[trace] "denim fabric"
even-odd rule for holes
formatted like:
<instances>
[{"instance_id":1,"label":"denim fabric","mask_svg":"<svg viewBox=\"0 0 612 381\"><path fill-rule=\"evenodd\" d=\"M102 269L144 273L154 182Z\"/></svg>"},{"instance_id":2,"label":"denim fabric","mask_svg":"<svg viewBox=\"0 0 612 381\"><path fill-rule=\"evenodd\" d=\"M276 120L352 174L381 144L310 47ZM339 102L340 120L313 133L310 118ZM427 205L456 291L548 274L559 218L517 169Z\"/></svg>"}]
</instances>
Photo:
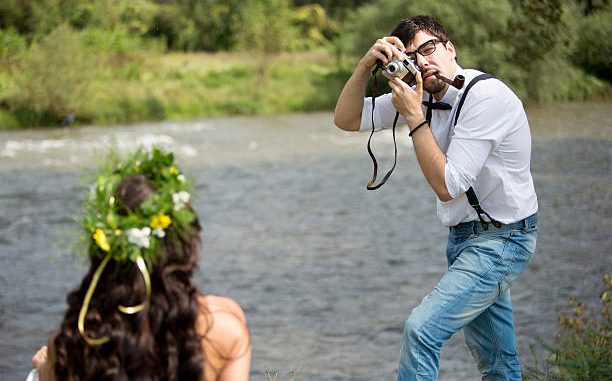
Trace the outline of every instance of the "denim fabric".
<instances>
[{"instance_id":1,"label":"denim fabric","mask_svg":"<svg viewBox=\"0 0 612 381\"><path fill-rule=\"evenodd\" d=\"M463 223L450 228L447 250L448 270L434 288L411 313L405 324L400 355L398 381L432 381L438 379L440 348L453 334L463 328L466 342L478 365L484 381L512 381L521 380L520 364L516 350L510 293L511 284L523 273L534 254L537 235L537 213L516 223L503 225L499 230L490 224L486 232L478 222Z\"/></svg>"}]
</instances>

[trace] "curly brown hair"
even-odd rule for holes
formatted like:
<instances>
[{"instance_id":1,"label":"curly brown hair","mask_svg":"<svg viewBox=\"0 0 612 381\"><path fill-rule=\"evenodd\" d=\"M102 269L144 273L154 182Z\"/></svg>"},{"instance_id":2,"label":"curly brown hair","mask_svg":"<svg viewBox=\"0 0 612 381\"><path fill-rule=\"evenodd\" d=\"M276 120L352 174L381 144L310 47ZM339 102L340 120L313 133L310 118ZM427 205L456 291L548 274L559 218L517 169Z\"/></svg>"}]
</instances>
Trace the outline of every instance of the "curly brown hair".
<instances>
[{"instance_id":1,"label":"curly brown hair","mask_svg":"<svg viewBox=\"0 0 612 381\"><path fill-rule=\"evenodd\" d=\"M140 304L145 298L146 289L140 272L136 266L126 267L111 260L103 272L90 304L86 320L87 331L93 336L109 336L110 340L102 345L94 346L87 344L77 329L78 315L94 273L102 260L94 257L87 273L78 288L67 296L68 308L58 334L54 339L55 355L55 379L80 381L89 380L203 380L204 356L201 344L202 336L196 332L196 321L199 315L208 311L198 301L198 292L191 278L197 268L197 254L200 241L200 226L196 217L188 235L168 229L169 239L164 240L159 257L150 274L151 282L151 295L149 307L139 313L128 315L120 312L116 306ZM134 210L154 193L154 189L143 175L134 175L123 180L117 190L117 195L126 206Z\"/></svg>"}]
</instances>

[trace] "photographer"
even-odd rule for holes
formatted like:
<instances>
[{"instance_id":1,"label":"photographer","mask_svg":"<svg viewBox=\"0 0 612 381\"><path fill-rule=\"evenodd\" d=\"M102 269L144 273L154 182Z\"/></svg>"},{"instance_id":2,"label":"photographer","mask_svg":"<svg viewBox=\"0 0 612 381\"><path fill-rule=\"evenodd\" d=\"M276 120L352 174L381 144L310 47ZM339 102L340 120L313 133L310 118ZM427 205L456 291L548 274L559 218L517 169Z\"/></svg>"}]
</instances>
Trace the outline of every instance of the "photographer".
<instances>
[{"instance_id":1,"label":"photographer","mask_svg":"<svg viewBox=\"0 0 612 381\"><path fill-rule=\"evenodd\" d=\"M379 39L362 58L338 99L334 121L339 128L350 131L391 128L397 111L400 116L399 121L407 124L421 170L437 197L437 213L442 223L449 228L447 249L448 269L433 290L411 313L405 324L401 347L398 380L435 380L438 376L440 348L453 334L463 328L466 342L476 360L484 380L521 380L521 371L515 341L510 294L510 287L525 269L533 256L537 237L537 199L530 171L531 140L528 122L521 101L505 84L476 70L462 68L457 64L455 47L438 21L428 16L417 16L400 22L390 36ZM383 66L393 59L409 59L421 70L411 79L386 74L392 92L374 99L365 98L365 87L378 60ZM466 80L454 86L449 85L454 78Z\"/></svg>"}]
</instances>

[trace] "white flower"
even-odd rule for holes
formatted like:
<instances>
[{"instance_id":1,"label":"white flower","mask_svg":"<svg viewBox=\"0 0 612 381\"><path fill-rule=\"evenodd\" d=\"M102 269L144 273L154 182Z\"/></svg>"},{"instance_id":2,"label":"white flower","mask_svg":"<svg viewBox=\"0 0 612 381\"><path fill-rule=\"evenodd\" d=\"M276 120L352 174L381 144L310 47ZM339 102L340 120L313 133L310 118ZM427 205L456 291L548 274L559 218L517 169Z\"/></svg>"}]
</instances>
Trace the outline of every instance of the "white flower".
<instances>
[{"instance_id":1,"label":"white flower","mask_svg":"<svg viewBox=\"0 0 612 381\"><path fill-rule=\"evenodd\" d=\"M143 229L133 228L129 229L125 232L128 238L128 242L134 244L139 247L144 248L149 248L150 244L150 240L149 238L152 230L148 227L141 228Z\"/></svg>"},{"instance_id":2,"label":"white flower","mask_svg":"<svg viewBox=\"0 0 612 381\"><path fill-rule=\"evenodd\" d=\"M186 203L190 202L190 195L189 193L185 191L180 191L182 192L174 193L172 195L175 210L178 210L184 207Z\"/></svg>"},{"instance_id":3,"label":"white flower","mask_svg":"<svg viewBox=\"0 0 612 381\"><path fill-rule=\"evenodd\" d=\"M178 181L182 183L185 182L186 178L183 174L179 174L177 177Z\"/></svg>"},{"instance_id":4,"label":"white flower","mask_svg":"<svg viewBox=\"0 0 612 381\"><path fill-rule=\"evenodd\" d=\"M158 238L162 238L165 237L166 234L163 228L159 227L161 228L157 228L152 231L152 234L158 237Z\"/></svg>"}]
</instances>

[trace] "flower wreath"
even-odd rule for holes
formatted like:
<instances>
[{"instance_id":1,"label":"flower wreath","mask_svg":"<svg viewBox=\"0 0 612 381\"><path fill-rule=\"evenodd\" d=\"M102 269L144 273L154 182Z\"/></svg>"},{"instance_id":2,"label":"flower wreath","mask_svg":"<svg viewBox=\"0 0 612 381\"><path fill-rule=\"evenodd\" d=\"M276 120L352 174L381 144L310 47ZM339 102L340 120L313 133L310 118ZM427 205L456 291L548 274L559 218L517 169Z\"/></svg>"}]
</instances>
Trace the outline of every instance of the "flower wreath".
<instances>
[{"instance_id":1,"label":"flower wreath","mask_svg":"<svg viewBox=\"0 0 612 381\"><path fill-rule=\"evenodd\" d=\"M111 259L120 264L131 265L136 264L141 272L146 288L146 299L140 305L128 307L119 305L118 309L123 313L132 314L142 310L149 304L151 289L149 273L158 259L160 243L164 240L175 240L191 231L195 214L188 204L190 200L190 183L175 165L173 154L155 146L150 150L140 148L126 158L121 158L114 150L109 154L106 163L98 174L96 182L84 200L84 214L81 221L88 246L88 253L91 258L97 257L103 260L94 274L86 294L79 314L78 329L85 341L92 345L99 345L108 341L110 337L92 338L86 335L84 324L91 298L104 268ZM135 210L123 205L116 193L118 185L125 179L136 174L142 174L154 188L154 193Z\"/></svg>"}]
</instances>

